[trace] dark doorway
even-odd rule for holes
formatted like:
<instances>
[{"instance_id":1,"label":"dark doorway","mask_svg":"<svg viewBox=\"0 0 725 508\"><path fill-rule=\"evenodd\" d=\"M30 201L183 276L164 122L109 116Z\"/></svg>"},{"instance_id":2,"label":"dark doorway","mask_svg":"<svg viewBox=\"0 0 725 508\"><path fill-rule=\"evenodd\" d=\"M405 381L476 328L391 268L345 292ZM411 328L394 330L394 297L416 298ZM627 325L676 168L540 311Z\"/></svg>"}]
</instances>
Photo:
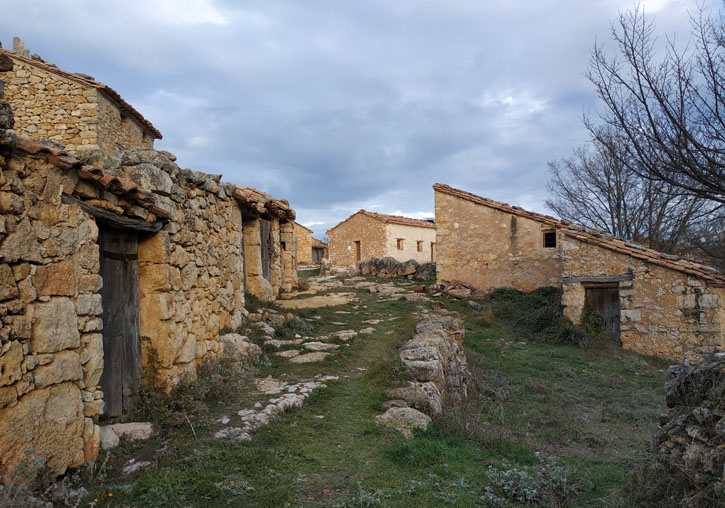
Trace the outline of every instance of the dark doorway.
<instances>
[{"instance_id":1,"label":"dark doorway","mask_svg":"<svg viewBox=\"0 0 725 508\"><path fill-rule=\"evenodd\" d=\"M603 319L604 328L608 335L619 342L620 340L620 324L621 320L620 313L619 290L617 285L599 285L593 286L585 287L585 305L597 314Z\"/></svg>"},{"instance_id":2,"label":"dark doorway","mask_svg":"<svg viewBox=\"0 0 725 508\"><path fill-rule=\"evenodd\" d=\"M312 259L313 263L317 263L321 262L324 256L324 248L320 247L312 247Z\"/></svg>"},{"instance_id":3,"label":"dark doorway","mask_svg":"<svg viewBox=\"0 0 725 508\"><path fill-rule=\"evenodd\" d=\"M355 260L356 262L361 260L361 241L356 241L354 242L355 246Z\"/></svg>"},{"instance_id":4,"label":"dark doorway","mask_svg":"<svg viewBox=\"0 0 725 508\"><path fill-rule=\"evenodd\" d=\"M101 291L103 310L102 316L103 326L104 369L100 382L104 393L105 407L104 414L109 417L116 417L126 413L132 408L134 395L138 392L142 368L139 323L138 241L136 233L110 229L100 229L98 240L100 251L100 266L103 283Z\"/></svg>"},{"instance_id":5,"label":"dark doorway","mask_svg":"<svg viewBox=\"0 0 725 508\"><path fill-rule=\"evenodd\" d=\"M262 268L262 274L265 280L271 283L272 281L272 260L274 249L274 245L272 229L272 222L264 219L260 219L260 234L261 252L260 252Z\"/></svg>"}]
</instances>

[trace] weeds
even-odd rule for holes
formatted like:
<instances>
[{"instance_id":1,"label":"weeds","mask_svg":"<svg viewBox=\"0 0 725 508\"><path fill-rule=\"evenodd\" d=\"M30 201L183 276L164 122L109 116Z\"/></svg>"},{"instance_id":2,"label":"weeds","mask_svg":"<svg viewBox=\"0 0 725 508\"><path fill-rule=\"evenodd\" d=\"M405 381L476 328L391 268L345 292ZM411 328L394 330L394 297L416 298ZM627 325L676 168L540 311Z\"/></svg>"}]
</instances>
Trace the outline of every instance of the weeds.
<instances>
[{"instance_id":1,"label":"weeds","mask_svg":"<svg viewBox=\"0 0 725 508\"><path fill-rule=\"evenodd\" d=\"M508 502L512 502L525 505L542 504L554 508L564 507L577 498L585 483L571 478L572 474L564 468L547 463L532 470L528 470L514 467L502 470L489 469L486 474L492 485L485 488L485 492L481 499L495 506L507 506ZM509 467L505 463L503 467Z\"/></svg>"}]
</instances>

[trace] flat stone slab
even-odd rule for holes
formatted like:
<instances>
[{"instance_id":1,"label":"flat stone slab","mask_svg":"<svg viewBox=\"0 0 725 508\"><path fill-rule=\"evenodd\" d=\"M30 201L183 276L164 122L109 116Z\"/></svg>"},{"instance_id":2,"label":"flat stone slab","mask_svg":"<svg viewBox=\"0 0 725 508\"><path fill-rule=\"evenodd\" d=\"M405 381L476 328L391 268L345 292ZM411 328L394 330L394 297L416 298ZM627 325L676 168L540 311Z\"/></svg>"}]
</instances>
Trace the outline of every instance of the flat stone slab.
<instances>
[{"instance_id":1,"label":"flat stone slab","mask_svg":"<svg viewBox=\"0 0 725 508\"><path fill-rule=\"evenodd\" d=\"M290 363L312 363L324 360L327 357L332 353L324 352L313 352L311 353L301 354L290 359Z\"/></svg>"},{"instance_id":2,"label":"flat stone slab","mask_svg":"<svg viewBox=\"0 0 725 508\"><path fill-rule=\"evenodd\" d=\"M287 359L293 358L299 355L300 351L295 349L291 349L289 350L282 351L274 353L277 354L275 355L285 358L289 358Z\"/></svg>"},{"instance_id":3,"label":"flat stone slab","mask_svg":"<svg viewBox=\"0 0 725 508\"><path fill-rule=\"evenodd\" d=\"M263 393L268 394L276 394L281 392L289 383L270 377L259 379L255 380L255 384L258 390Z\"/></svg>"},{"instance_id":4,"label":"flat stone slab","mask_svg":"<svg viewBox=\"0 0 725 508\"><path fill-rule=\"evenodd\" d=\"M403 434L404 437L408 438L412 437L414 428L426 429L432 418L417 410L409 407L392 407L383 414L375 417L375 420L378 425L395 430Z\"/></svg>"},{"instance_id":5,"label":"flat stone slab","mask_svg":"<svg viewBox=\"0 0 725 508\"><path fill-rule=\"evenodd\" d=\"M375 331L375 329L371 327L367 328L366 328L359 331L359 334L366 335L372 335Z\"/></svg>"},{"instance_id":6,"label":"flat stone slab","mask_svg":"<svg viewBox=\"0 0 725 508\"><path fill-rule=\"evenodd\" d=\"M358 335L358 332L357 332L353 330L344 330L333 333L335 334L332 335L335 336L344 341L347 341L353 338Z\"/></svg>"},{"instance_id":7,"label":"flat stone slab","mask_svg":"<svg viewBox=\"0 0 725 508\"><path fill-rule=\"evenodd\" d=\"M332 344L315 341L316 342L310 342L303 344L304 347L312 351L331 351L339 348L339 344Z\"/></svg>"},{"instance_id":8,"label":"flat stone slab","mask_svg":"<svg viewBox=\"0 0 725 508\"><path fill-rule=\"evenodd\" d=\"M332 293L327 295L318 295L307 298L281 301L276 302L279 307L286 309L301 309L327 307L345 305L351 303L355 300L355 293Z\"/></svg>"}]
</instances>

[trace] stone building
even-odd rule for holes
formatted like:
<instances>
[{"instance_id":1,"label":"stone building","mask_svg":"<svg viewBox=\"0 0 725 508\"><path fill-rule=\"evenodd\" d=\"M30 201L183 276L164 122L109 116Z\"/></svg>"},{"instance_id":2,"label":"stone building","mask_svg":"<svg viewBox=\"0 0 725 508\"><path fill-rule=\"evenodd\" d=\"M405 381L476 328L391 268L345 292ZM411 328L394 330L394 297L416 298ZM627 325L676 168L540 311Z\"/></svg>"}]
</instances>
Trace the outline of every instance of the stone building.
<instances>
[{"instance_id":1,"label":"stone building","mask_svg":"<svg viewBox=\"0 0 725 508\"><path fill-rule=\"evenodd\" d=\"M294 225L297 242L297 261L300 263L318 263L323 259L328 259L328 248L327 244L313 237L313 231L295 221Z\"/></svg>"},{"instance_id":2,"label":"stone building","mask_svg":"<svg viewBox=\"0 0 725 508\"><path fill-rule=\"evenodd\" d=\"M644 353L670 358L681 358L686 351L699 347L721 349L725 340L725 277L712 268L615 238L610 235L488 199L441 184L435 184L436 234L438 251L437 278L439 282L463 283L484 290L500 287L510 287L526 291L545 286L562 287L563 313L577 323L586 305L600 314L610 335L624 347Z\"/></svg>"},{"instance_id":3,"label":"stone building","mask_svg":"<svg viewBox=\"0 0 725 508\"><path fill-rule=\"evenodd\" d=\"M0 53L10 58L15 65L9 70L0 70L0 80L5 82L5 100L9 102L14 112L16 133L38 139L47 139L62 144L67 151L77 155L86 150L99 149L106 156L112 156L117 150L137 148L153 148L155 139L161 139L162 135L155 127L113 89L84 74L67 72L35 55L31 57L20 39L15 38L13 52L0 48Z\"/></svg>"},{"instance_id":4,"label":"stone building","mask_svg":"<svg viewBox=\"0 0 725 508\"><path fill-rule=\"evenodd\" d=\"M247 284L260 269L247 267L256 259L270 268L272 293L295 283L296 256L286 250L283 242L294 243L293 213L286 201L276 200L257 191L221 182L221 175L210 175L177 167L173 154L144 147L116 151L112 157L97 157L83 151L80 157L16 134L10 105L0 97L0 356L0 476L12 471L30 446L57 475L97 456L99 444L98 416L121 416L131 407L149 347L158 354L159 385L169 390L184 374L195 375L195 366L204 359L221 356L226 348L219 329L236 327L242 322ZM11 67L14 61L0 54L0 68ZM269 231L265 245L254 235L254 231Z\"/></svg>"},{"instance_id":5,"label":"stone building","mask_svg":"<svg viewBox=\"0 0 725 508\"><path fill-rule=\"evenodd\" d=\"M328 231L330 262L335 265L348 266L353 265L358 261L373 258L391 257L399 261L406 261L412 259L420 263L436 262L436 253L435 222L383 214L360 210Z\"/></svg>"}]
</instances>

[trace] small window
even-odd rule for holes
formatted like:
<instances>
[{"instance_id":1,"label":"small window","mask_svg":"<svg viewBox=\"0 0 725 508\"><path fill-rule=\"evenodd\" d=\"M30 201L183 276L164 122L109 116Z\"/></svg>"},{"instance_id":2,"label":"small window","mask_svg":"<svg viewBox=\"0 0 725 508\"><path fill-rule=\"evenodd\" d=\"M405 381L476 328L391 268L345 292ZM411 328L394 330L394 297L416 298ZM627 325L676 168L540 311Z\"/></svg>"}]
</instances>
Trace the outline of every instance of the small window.
<instances>
[{"instance_id":1,"label":"small window","mask_svg":"<svg viewBox=\"0 0 725 508\"><path fill-rule=\"evenodd\" d=\"M417 250L418 252L422 252L423 250L423 241L417 241Z\"/></svg>"},{"instance_id":2,"label":"small window","mask_svg":"<svg viewBox=\"0 0 725 508\"><path fill-rule=\"evenodd\" d=\"M399 250L403 250L404 246L404 240L402 239L397 239L397 249Z\"/></svg>"},{"instance_id":3,"label":"small window","mask_svg":"<svg viewBox=\"0 0 725 508\"><path fill-rule=\"evenodd\" d=\"M547 231L543 233L543 244L544 248L555 248L556 246L556 231Z\"/></svg>"},{"instance_id":4,"label":"small window","mask_svg":"<svg viewBox=\"0 0 725 508\"><path fill-rule=\"evenodd\" d=\"M282 251L286 251L286 242L281 242L281 249Z\"/></svg>"}]
</instances>

